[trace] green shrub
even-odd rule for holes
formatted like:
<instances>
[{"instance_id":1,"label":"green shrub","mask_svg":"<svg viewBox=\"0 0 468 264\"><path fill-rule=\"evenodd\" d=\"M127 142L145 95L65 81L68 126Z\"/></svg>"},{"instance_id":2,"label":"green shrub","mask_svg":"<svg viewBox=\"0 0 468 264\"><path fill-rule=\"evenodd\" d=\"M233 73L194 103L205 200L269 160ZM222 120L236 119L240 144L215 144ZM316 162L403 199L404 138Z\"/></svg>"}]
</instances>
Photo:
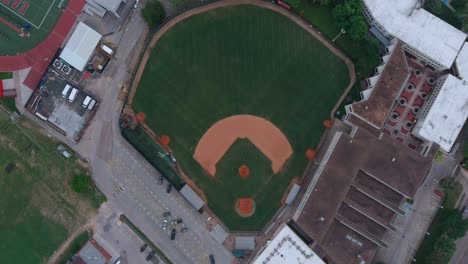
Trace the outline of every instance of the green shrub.
<instances>
[{"instance_id":1,"label":"green shrub","mask_svg":"<svg viewBox=\"0 0 468 264\"><path fill-rule=\"evenodd\" d=\"M141 12L143 18L149 27L151 29L156 27L161 24L161 23L165 17L166 16L164 8L160 2L158 1L153 0L147 3L146 3Z\"/></svg>"},{"instance_id":2,"label":"green shrub","mask_svg":"<svg viewBox=\"0 0 468 264\"><path fill-rule=\"evenodd\" d=\"M359 0L349 0L336 5L332 10L332 14L337 24L341 28L343 28L350 37L355 40L363 40L368 30L367 23L363 14L362 8L362 2Z\"/></svg>"}]
</instances>

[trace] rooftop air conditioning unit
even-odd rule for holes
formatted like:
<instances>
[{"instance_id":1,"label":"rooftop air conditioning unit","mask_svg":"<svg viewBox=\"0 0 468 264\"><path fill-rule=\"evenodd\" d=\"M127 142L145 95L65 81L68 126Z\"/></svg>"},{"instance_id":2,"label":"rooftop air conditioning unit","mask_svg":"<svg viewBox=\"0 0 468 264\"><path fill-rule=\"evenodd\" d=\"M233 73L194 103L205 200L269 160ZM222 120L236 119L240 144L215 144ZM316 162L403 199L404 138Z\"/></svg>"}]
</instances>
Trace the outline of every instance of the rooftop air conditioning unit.
<instances>
[{"instance_id":1,"label":"rooftop air conditioning unit","mask_svg":"<svg viewBox=\"0 0 468 264\"><path fill-rule=\"evenodd\" d=\"M61 68L62 72L63 72L67 75L68 75L70 74L72 70L71 67L65 64L64 66L63 64L62 70Z\"/></svg>"},{"instance_id":2,"label":"rooftop air conditioning unit","mask_svg":"<svg viewBox=\"0 0 468 264\"><path fill-rule=\"evenodd\" d=\"M53 66L58 69L61 69L63 65L63 62L59 59L55 59L54 63L53 61Z\"/></svg>"}]
</instances>

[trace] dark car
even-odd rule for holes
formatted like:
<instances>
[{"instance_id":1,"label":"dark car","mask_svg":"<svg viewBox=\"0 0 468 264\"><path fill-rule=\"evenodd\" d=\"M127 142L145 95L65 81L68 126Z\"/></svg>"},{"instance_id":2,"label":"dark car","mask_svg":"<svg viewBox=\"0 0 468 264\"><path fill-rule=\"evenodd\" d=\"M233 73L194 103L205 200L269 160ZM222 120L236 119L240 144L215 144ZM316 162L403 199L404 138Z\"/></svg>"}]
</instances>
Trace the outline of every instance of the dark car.
<instances>
[{"instance_id":1,"label":"dark car","mask_svg":"<svg viewBox=\"0 0 468 264\"><path fill-rule=\"evenodd\" d=\"M147 244L145 244L140 248L140 252L144 252L146 250L147 246Z\"/></svg>"},{"instance_id":2,"label":"dark car","mask_svg":"<svg viewBox=\"0 0 468 264\"><path fill-rule=\"evenodd\" d=\"M158 181L159 185L162 185L164 178L162 175L160 176Z\"/></svg>"},{"instance_id":3,"label":"dark car","mask_svg":"<svg viewBox=\"0 0 468 264\"><path fill-rule=\"evenodd\" d=\"M146 258L146 261L148 261L152 259L155 254L155 251L151 251Z\"/></svg>"},{"instance_id":4,"label":"dark car","mask_svg":"<svg viewBox=\"0 0 468 264\"><path fill-rule=\"evenodd\" d=\"M213 255L209 255L210 264L215 264L215 260Z\"/></svg>"},{"instance_id":5,"label":"dark car","mask_svg":"<svg viewBox=\"0 0 468 264\"><path fill-rule=\"evenodd\" d=\"M179 231L183 233L188 231L188 228L186 227L183 228Z\"/></svg>"},{"instance_id":6,"label":"dark car","mask_svg":"<svg viewBox=\"0 0 468 264\"><path fill-rule=\"evenodd\" d=\"M176 229L172 229L171 232L171 240L174 240L176 235Z\"/></svg>"},{"instance_id":7,"label":"dark car","mask_svg":"<svg viewBox=\"0 0 468 264\"><path fill-rule=\"evenodd\" d=\"M172 189L172 185L169 183L167 184L166 193L170 193L171 189Z\"/></svg>"},{"instance_id":8,"label":"dark car","mask_svg":"<svg viewBox=\"0 0 468 264\"><path fill-rule=\"evenodd\" d=\"M180 219L176 219L172 221L172 224L175 225L179 224L183 222L183 220L179 218Z\"/></svg>"},{"instance_id":9,"label":"dark car","mask_svg":"<svg viewBox=\"0 0 468 264\"><path fill-rule=\"evenodd\" d=\"M167 211L169 212L164 212L163 215L163 217L167 217L171 216L171 212Z\"/></svg>"}]
</instances>

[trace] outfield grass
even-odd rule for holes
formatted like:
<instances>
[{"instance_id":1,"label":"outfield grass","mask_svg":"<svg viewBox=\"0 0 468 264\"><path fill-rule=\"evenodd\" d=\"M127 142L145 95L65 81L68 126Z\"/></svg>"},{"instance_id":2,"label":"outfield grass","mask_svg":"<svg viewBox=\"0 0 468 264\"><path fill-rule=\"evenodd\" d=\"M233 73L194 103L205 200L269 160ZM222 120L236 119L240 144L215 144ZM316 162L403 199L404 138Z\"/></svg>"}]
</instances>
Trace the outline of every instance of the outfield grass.
<instances>
[{"instance_id":1,"label":"outfield grass","mask_svg":"<svg viewBox=\"0 0 468 264\"><path fill-rule=\"evenodd\" d=\"M47 137L35 132L38 128L26 120L20 119L18 124L11 123L8 117L4 112L0 110L0 235L2 239L0 243L0 255L2 255L2 263L28 264L43 263L72 232L85 223L88 218L96 212L92 207L88 198L81 197L71 191L70 182L74 174L83 172L74 160L66 160L55 151L58 144ZM7 167L12 170L8 172Z\"/></svg>"},{"instance_id":2,"label":"outfield grass","mask_svg":"<svg viewBox=\"0 0 468 264\"><path fill-rule=\"evenodd\" d=\"M29 31L31 36L27 38L20 37L18 33L5 24L0 22L0 32L3 33L0 37L0 56L7 55L15 55L19 53L23 53L30 50L36 46L46 38L55 26L62 13L60 11L58 7L59 2L63 2L63 6L66 6L70 0L57 0L45 19L41 27L38 29L31 27ZM11 11L0 5L0 15L21 29L27 22L15 15L11 13ZM28 12L34 13L34 9L35 3L32 2ZM48 2L47 0L42 2Z\"/></svg>"},{"instance_id":3,"label":"outfield grass","mask_svg":"<svg viewBox=\"0 0 468 264\"><path fill-rule=\"evenodd\" d=\"M317 40L287 18L273 11L253 6L238 6L218 9L194 16L178 24L166 33L153 49L135 95L133 107L136 112L144 111L147 115L146 123L159 135L166 134L171 137L170 145L183 169L207 195L209 207L233 230L258 230L262 228L278 208L284 191L293 178L302 176L307 163L304 153L306 149L316 147L324 131L322 121L329 118L330 112L349 82L347 66ZM224 158L232 161L220 161L215 178L207 176L199 165L192 157L196 144L209 127L223 118L238 114L251 114L268 119L285 134L293 148L294 154L278 175L260 175L245 184L230 176L239 163L233 156ZM234 207L235 199L248 184L256 185L262 179L266 180L260 188L253 188L251 195L256 197L257 212L250 218L243 218L235 214ZM254 155L258 150L240 142L235 151L240 156ZM250 162L251 170L261 172L265 162Z\"/></svg>"},{"instance_id":4,"label":"outfield grass","mask_svg":"<svg viewBox=\"0 0 468 264\"><path fill-rule=\"evenodd\" d=\"M352 39L346 34L342 34L335 42L335 45L339 48L352 60L355 65L357 79L360 80L367 78L371 74L374 69L380 62L380 58L377 46L377 40L373 38L369 38L361 41L356 41ZM337 25L331 13L332 8L327 6L311 3L311 1L302 0L300 7L297 11L299 15L307 20L321 31L325 35L330 39L334 38L339 34L341 29Z\"/></svg>"}]
</instances>

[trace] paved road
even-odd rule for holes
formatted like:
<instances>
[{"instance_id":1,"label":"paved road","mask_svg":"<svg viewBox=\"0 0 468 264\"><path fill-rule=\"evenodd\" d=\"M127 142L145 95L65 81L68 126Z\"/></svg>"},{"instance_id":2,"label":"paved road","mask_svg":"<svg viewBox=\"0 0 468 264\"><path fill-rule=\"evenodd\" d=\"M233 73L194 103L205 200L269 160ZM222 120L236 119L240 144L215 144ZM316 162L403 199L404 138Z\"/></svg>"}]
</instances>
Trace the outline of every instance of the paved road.
<instances>
[{"instance_id":1,"label":"paved road","mask_svg":"<svg viewBox=\"0 0 468 264\"><path fill-rule=\"evenodd\" d=\"M118 119L122 103L118 100L119 90L129 72L129 67L133 62L143 41L146 31L146 27L138 12L133 12L129 22L124 30L115 57L108 66L101 78L88 82L86 89L102 99L96 115L79 144L75 144L69 139L62 136L40 121L38 123L48 130L50 134L58 138L66 143L82 156L89 160L92 170L93 178L98 186L108 197L108 205L116 215L124 214L142 230L157 246L161 248L174 263L209 263L208 254L214 254L217 263L231 263L235 260L231 253L215 240L205 228L206 220L188 204L180 194L174 190L169 194L165 193L164 188L158 185L156 180L159 176L158 172L123 139L119 132ZM178 233L175 241L171 241L168 234L161 227L162 215L163 211L171 211L173 215L183 218L185 225L191 230L186 233ZM37 121L30 113L24 114ZM132 262L128 263L138 263L139 259Z\"/></svg>"},{"instance_id":2,"label":"paved road","mask_svg":"<svg viewBox=\"0 0 468 264\"><path fill-rule=\"evenodd\" d=\"M468 263L468 233L462 238L457 240L456 243L456 250L450 262L450 264L461 264ZM466 194L467 194L468 190L468 172L464 169L460 169L459 173L458 174L458 179L460 183L462 183L465 195L464 199L465 200L460 203L468 207L468 198Z\"/></svg>"}]
</instances>

